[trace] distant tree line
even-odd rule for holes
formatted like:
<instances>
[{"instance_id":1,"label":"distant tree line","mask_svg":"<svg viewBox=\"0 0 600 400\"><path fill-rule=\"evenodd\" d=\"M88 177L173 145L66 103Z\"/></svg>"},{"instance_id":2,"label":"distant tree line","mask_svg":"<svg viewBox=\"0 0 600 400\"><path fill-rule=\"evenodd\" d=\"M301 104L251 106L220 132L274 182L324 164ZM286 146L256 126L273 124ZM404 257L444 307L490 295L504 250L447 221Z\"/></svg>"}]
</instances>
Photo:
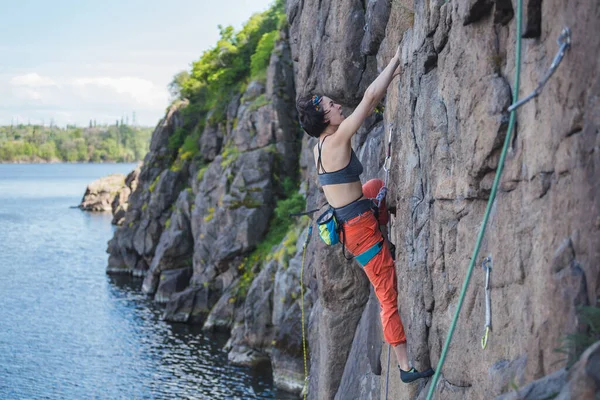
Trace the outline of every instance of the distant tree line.
<instances>
[{"instance_id":1,"label":"distant tree line","mask_svg":"<svg viewBox=\"0 0 600 400\"><path fill-rule=\"evenodd\" d=\"M55 126L29 125L0 126L0 162L47 162L51 161L74 162L131 162L142 160L149 149L149 144L153 128L130 126L121 121L111 126L98 126L94 121L90 121L89 127L85 128L69 125L63 129Z\"/></svg>"}]
</instances>

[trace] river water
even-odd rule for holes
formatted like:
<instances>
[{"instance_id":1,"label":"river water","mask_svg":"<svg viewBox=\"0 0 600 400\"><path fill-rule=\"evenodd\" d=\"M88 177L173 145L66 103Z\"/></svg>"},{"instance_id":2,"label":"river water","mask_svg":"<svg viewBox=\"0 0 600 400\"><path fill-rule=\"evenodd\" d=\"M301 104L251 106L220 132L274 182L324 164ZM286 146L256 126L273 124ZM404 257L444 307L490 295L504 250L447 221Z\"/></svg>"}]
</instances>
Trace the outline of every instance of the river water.
<instances>
[{"instance_id":1,"label":"river water","mask_svg":"<svg viewBox=\"0 0 600 400\"><path fill-rule=\"evenodd\" d=\"M273 388L270 370L257 370L232 366L227 361L227 353L222 349L228 337L204 335L198 327L160 321L161 309L141 292L141 280L128 277L112 277L105 274L107 262L106 246L114 231L109 214L83 212L70 207L79 204L87 184L100 177L113 173L128 173L134 168L134 164L0 164L0 399L245 399L294 398Z\"/></svg>"}]
</instances>

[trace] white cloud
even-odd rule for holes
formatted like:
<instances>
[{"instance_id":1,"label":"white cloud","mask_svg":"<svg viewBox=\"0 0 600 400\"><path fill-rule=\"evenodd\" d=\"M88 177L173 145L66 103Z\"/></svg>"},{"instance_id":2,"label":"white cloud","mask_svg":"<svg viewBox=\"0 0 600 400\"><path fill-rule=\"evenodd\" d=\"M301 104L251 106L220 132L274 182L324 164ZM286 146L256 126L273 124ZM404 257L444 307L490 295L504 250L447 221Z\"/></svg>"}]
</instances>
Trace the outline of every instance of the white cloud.
<instances>
[{"instance_id":1,"label":"white cloud","mask_svg":"<svg viewBox=\"0 0 600 400\"><path fill-rule=\"evenodd\" d=\"M10 81L11 85L15 86L38 87L57 86L57 83L49 77L43 77L36 73L27 73L29 74L14 76Z\"/></svg>"},{"instance_id":2,"label":"white cloud","mask_svg":"<svg viewBox=\"0 0 600 400\"><path fill-rule=\"evenodd\" d=\"M0 106L0 125L9 123L17 115L27 115L32 122L48 121L52 118L57 124L75 123L86 126L90 119L111 123L125 115L130 115L135 111L138 124L153 125L162 117L169 100L167 88L150 80L134 76L115 76L111 74L61 76L57 74L46 74L35 72L16 75L0 74Z\"/></svg>"},{"instance_id":3,"label":"white cloud","mask_svg":"<svg viewBox=\"0 0 600 400\"><path fill-rule=\"evenodd\" d=\"M152 107L160 106L164 107L166 101L168 97L164 88L159 88L149 80L133 77L121 77L117 78L102 76L104 77L98 77L76 78L71 81L77 93L85 97L93 93L97 94L99 90L107 89L121 95L126 95L131 97L137 104Z\"/></svg>"},{"instance_id":4,"label":"white cloud","mask_svg":"<svg viewBox=\"0 0 600 400\"><path fill-rule=\"evenodd\" d=\"M15 93L16 97L25 101L31 100L34 101L41 101L42 99L42 94L37 90L28 87L25 87L14 90L14 95Z\"/></svg>"}]
</instances>

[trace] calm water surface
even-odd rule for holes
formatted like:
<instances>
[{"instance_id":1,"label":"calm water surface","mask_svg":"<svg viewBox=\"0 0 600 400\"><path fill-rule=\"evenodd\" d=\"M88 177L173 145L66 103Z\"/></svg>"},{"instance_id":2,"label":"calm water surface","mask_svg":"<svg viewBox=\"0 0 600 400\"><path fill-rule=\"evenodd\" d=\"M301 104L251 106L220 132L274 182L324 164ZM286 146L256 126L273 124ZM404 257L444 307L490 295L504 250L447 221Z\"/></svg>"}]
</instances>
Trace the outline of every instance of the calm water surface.
<instances>
[{"instance_id":1,"label":"calm water surface","mask_svg":"<svg viewBox=\"0 0 600 400\"><path fill-rule=\"evenodd\" d=\"M141 281L126 277L111 277L104 274L107 263L106 246L114 231L109 214L85 213L69 207L79 203L88 183L111 173L128 173L134 168L134 164L79 164L11 165L0 165L0 399L199 399L294 398L273 388L270 370L258 371L229 365L223 347L227 338L204 335L197 327L160 321L161 309L140 292Z\"/></svg>"}]
</instances>

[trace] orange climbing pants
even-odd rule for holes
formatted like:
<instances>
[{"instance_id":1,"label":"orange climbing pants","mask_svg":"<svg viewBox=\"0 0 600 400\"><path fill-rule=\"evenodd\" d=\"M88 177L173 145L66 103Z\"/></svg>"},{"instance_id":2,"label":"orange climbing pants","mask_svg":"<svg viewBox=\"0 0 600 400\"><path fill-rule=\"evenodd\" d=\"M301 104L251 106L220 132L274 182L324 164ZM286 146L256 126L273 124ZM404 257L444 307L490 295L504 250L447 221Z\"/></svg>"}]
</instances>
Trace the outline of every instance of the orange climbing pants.
<instances>
[{"instance_id":1,"label":"orange climbing pants","mask_svg":"<svg viewBox=\"0 0 600 400\"><path fill-rule=\"evenodd\" d=\"M397 279L394 262L385 240L382 249L364 266L364 270L374 288L381 307L381 318L384 339L391 345L395 346L406 342L406 337L398 309L397 299L398 295L397 288ZM373 211L368 211L347 221L343 225L342 240L347 249L354 255L359 255L384 239L378 226L388 224L388 211L383 201L380 207L378 221L375 217ZM378 179L373 179L363 184L363 193L366 197L374 199L384 183Z\"/></svg>"}]
</instances>

